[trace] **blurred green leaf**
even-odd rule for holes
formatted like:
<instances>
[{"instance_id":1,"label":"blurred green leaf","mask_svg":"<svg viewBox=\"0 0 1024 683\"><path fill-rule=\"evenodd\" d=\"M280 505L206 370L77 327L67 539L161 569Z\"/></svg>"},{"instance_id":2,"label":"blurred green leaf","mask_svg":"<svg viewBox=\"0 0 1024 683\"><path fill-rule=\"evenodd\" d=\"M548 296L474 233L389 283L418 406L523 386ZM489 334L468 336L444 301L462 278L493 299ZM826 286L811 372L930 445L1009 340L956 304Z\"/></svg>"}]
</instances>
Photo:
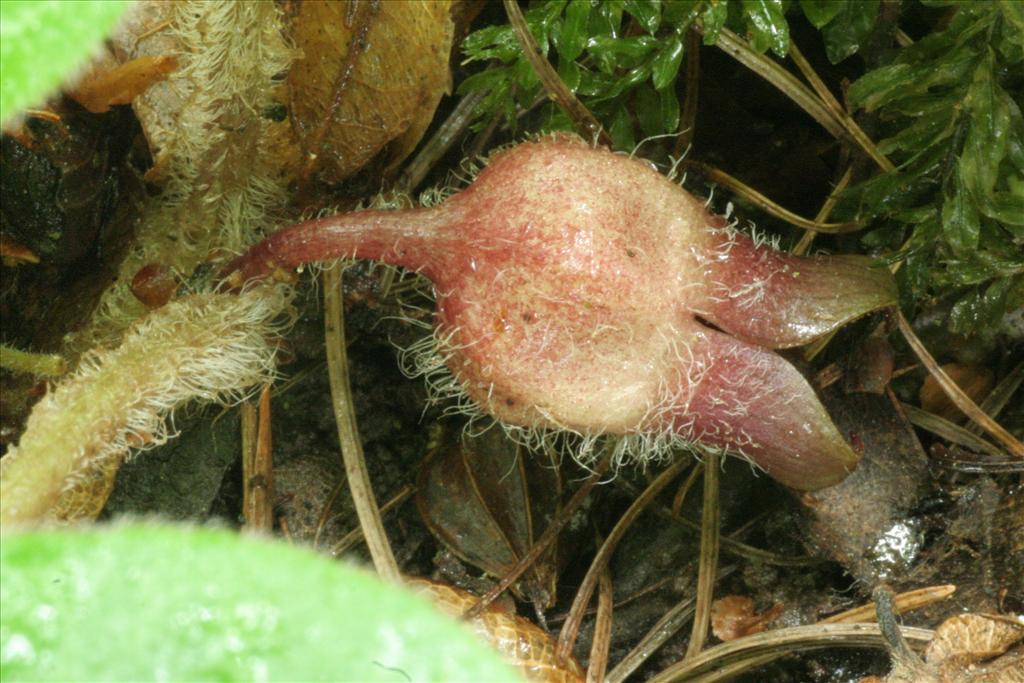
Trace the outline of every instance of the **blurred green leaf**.
<instances>
[{"instance_id":1,"label":"blurred green leaf","mask_svg":"<svg viewBox=\"0 0 1024 683\"><path fill-rule=\"evenodd\" d=\"M634 17L643 28L649 33L653 35L657 30L661 22L662 0L626 0L625 5L625 10Z\"/></svg>"},{"instance_id":2,"label":"blurred green leaf","mask_svg":"<svg viewBox=\"0 0 1024 683\"><path fill-rule=\"evenodd\" d=\"M871 32L878 14L881 0L847 0L840 5L839 10L822 30L828 58L834 64L839 62L856 53Z\"/></svg>"},{"instance_id":3,"label":"blurred green leaf","mask_svg":"<svg viewBox=\"0 0 1024 683\"><path fill-rule=\"evenodd\" d=\"M806 17L816 28L820 29L830 22L841 10L845 0L800 0L800 5L803 12Z\"/></svg>"},{"instance_id":4,"label":"blurred green leaf","mask_svg":"<svg viewBox=\"0 0 1024 683\"><path fill-rule=\"evenodd\" d=\"M964 251L970 249L974 249L977 245L980 232L980 216L963 183L961 170L957 167L954 171L953 191L947 196L942 209L943 231L947 239L955 251Z\"/></svg>"},{"instance_id":5,"label":"blurred green leaf","mask_svg":"<svg viewBox=\"0 0 1024 683\"><path fill-rule=\"evenodd\" d=\"M770 49L780 57L787 56L789 48L789 27L784 15L782 0L742 0L742 5L744 12L751 46L760 53Z\"/></svg>"},{"instance_id":6,"label":"blurred green leaf","mask_svg":"<svg viewBox=\"0 0 1024 683\"><path fill-rule=\"evenodd\" d=\"M590 0L570 0L565 11L565 20L562 24L560 33L556 45L560 60L571 61L576 59L583 51L588 39L587 30L591 9Z\"/></svg>"},{"instance_id":7,"label":"blurred green leaf","mask_svg":"<svg viewBox=\"0 0 1024 683\"><path fill-rule=\"evenodd\" d=\"M436 610L421 597L384 583L368 573L282 543L244 538L224 530L147 525L123 526L99 530L61 530L5 535L0 546L0 652L5 680L183 680L238 681L352 680L369 681L520 680L464 627Z\"/></svg>"},{"instance_id":8,"label":"blurred green leaf","mask_svg":"<svg viewBox=\"0 0 1024 683\"><path fill-rule=\"evenodd\" d=\"M100 46L102 39L110 32L128 4L125 0L79 0L73 6L59 0L3 0L0 5L0 122L4 122L18 111L34 105L39 105L79 68Z\"/></svg>"},{"instance_id":9,"label":"blurred green leaf","mask_svg":"<svg viewBox=\"0 0 1024 683\"><path fill-rule=\"evenodd\" d=\"M652 64L652 79L655 89L661 90L674 82L678 73L684 50L682 38L677 34L664 39Z\"/></svg>"},{"instance_id":10,"label":"blurred green leaf","mask_svg":"<svg viewBox=\"0 0 1024 683\"><path fill-rule=\"evenodd\" d=\"M728 10L729 6L727 2L723 0L709 0L709 3L704 10L701 16L703 27L703 41L705 45L714 45L717 41L718 37L728 18Z\"/></svg>"}]
</instances>

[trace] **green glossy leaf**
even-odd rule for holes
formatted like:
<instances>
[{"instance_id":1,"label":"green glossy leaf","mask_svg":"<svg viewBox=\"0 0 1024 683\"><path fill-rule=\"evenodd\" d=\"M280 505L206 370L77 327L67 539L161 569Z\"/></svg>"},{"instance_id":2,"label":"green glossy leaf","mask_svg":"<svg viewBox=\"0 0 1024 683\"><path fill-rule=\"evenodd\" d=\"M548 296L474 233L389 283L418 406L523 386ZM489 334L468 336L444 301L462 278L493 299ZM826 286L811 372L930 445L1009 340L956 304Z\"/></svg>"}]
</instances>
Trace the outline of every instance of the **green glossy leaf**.
<instances>
[{"instance_id":1,"label":"green glossy leaf","mask_svg":"<svg viewBox=\"0 0 1024 683\"><path fill-rule=\"evenodd\" d=\"M770 49L780 57L787 56L789 47L789 27L784 15L782 0L741 0L743 8L751 46L760 53Z\"/></svg>"},{"instance_id":2,"label":"green glossy leaf","mask_svg":"<svg viewBox=\"0 0 1024 683\"><path fill-rule=\"evenodd\" d=\"M0 651L4 680L115 680L292 681L339 680L384 681L519 680L463 626L441 614L421 598L383 583L368 573L285 544L239 537L225 530L135 524L100 530L65 530L5 535L0 546Z\"/></svg>"},{"instance_id":3,"label":"green glossy leaf","mask_svg":"<svg viewBox=\"0 0 1024 683\"><path fill-rule=\"evenodd\" d=\"M677 34L664 40L652 63L652 80L656 89L660 90L674 83L679 70L684 50L684 45L681 37Z\"/></svg>"},{"instance_id":4,"label":"green glossy leaf","mask_svg":"<svg viewBox=\"0 0 1024 683\"><path fill-rule=\"evenodd\" d=\"M705 45L713 45L717 42L718 36L725 24L728 17L728 3L724 0L709 0L709 4L706 7L701 16L703 27L703 41Z\"/></svg>"},{"instance_id":5,"label":"green glossy leaf","mask_svg":"<svg viewBox=\"0 0 1024 683\"><path fill-rule=\"evenodd\" d=\"M461 46L466 57L464 63L469 63L475 61L496 60L507 63L513 61L521 52L513 30L507 25L485 27L468 35Z\"/></svg>"},{"instance_id":6,"label":"green glossy leaf","mask_svg":"<svg viewBox=\"0 0 1024 683\"><path fill-rule=\"evenodd\" d=\"M946 58L940 62L928 61L913 64L901 63L879 68L868 73L853 83L848 91L851 102L856 106L871 111L909 97L925 95L933 88L946 86L961 87L975 69L978 61L977 48L967 45L947 53Z\"/></svg>"},{"instance_id":7,"label":"green glossy leaf","mask_svg":"<svg viewBox=\"0 0 1024 683\"><path fill-rule=\"evenodd\" d=\"M1014 105L996 81L994 53L989 49L974 71L971 84L964 103L970 112L970 126L965 143L962 158L963 183L982 201L991 194L999 177L999 167L1006 156L1011 123L1011 109Z\"/></svg>"},{"instance_id":8,"label":"green glossy leaf","mask_svg":"<svg viewBox=\"0 0 1024 683\"><path fill-rule=\"evenodd\" d=\"M831 21L841 10L845 0L800 0L800 5L803 12L806 17L816 28L820 29Z\"/></svg>"},{"instance_id":9,"label":"green glossy leaf","mask_svg":"<svg viewBox=\"0 0 1024 683\"><path fill-rule=\"evenodd\" d=\"M625 5L625 10L636 19L644 30L653 35L659 28L661 22L662 0L626 0Z\"/></svg>"},{"instance_id":10,"label":"green glossy leaf","mask_svg":"<svg viewBox=\"0 0 1024 683\"><path fill-rule=\"evenodd\" d=\"M840 5L840 10L822 31L828 57L832 63L837 63L856 53L869 35L877 18L881 0L847 0Z\"/></svg>"},{"instance_id":11,"label":"green glossy leaf","mask_svg":"<svg viewBox=\"0 0 1024 683\"><path fill-rule=\"evenodd\" d=\"M659 91L662 121L662 130L667 133L678 131L680 120L680 105L676 93L675 88L669 87Z\"/></svg>"},{"instance_id":12,"label":"green glossy leaf","mask_svg":"<svg viewBox=\"0 0 1024 683\"><path fill-rule=\"evenodd\" d=\"M943 231L946 238L956 251L963 251L977 247L980 230L980 216L974 203L963 183L961 169L957 168L954 172L953 192L946 197L942 210Z\"/></svg>"},{"instance_id":13,"label":"green glossy leaf","mask_svg":"<svg viewBox=\"0 0 1024 683\"><path fill-rule=\"evenodd\" d=\"M1018 45L1024 48L1024 4L1017 0L999 0L999 8L1007 27L1005 32L1009 39Z\"/></svg>"},{"instance_id":14,"label":"green glossy leaf","mask_svg":"<svg viewBox=\"0 0 1024 683\"><path fill-rule=\"evenodd\" d=\"M587 30L591 9L590 0L570 0L565 10L565 19L561 26L561 30L556 45L560 60L573 61L581 54L588 39Z\"/></svg>"},{"instance_id":15,"label":"green glossy leaf","mask_svg":"<svg viewBox=\"0 0 1024 683\"><path fill-rule=\"evenodd\" d=\"M620 69L636 67L651 57L659 46L660 41L649 36L636 36L628 38L614 38L602 36L592 37L588 44L588 51L598 62L599 67L603 72L611 74Z\"/></svg>"},{"instance_id":16,"label":"green glossy leaf","mask_svg":"<svg viewBox=\"0 0 1024 683\"><path fill-rule=\"evenodd\" d=\"M703 0L671 0L663 6L662 20L663 24L677 27L679 29L684 29L689 26L694 19L698 16L703 4Z\"/></svg>"},{"instance_id":17,"label":"green glossy leaf","mask_svg":"<svg viewBox=\"0 0 1024 683\"><path fill-rule=\"evenodd\" d=\"M914 152L944 141L951 137L955 127L954 110L947 102L940 102L940 105L918 117L916 121L893 136L878 142L878 148L884 154L891 154L896 151Z\"/></svg>"},{"instance_id":18,"label":"green glossy leaf","mask_svg":"<svg viewBox=\"0 0 1024 683\"><path fill-rule=\"evenodd\" d=\"M633 124L629 113L623 105L616 112L612 120L608 133L612 140L613 147L619 151L631 152L636 146L636 141L634 135Z\"/></svg>"},{"instance_id":19,"label":"green glossy leaf","mask_svg":"<svg viewBox=\"0 0 1024 683\"><path fill-rule=\"evenodd\" d=\"M1024 278L999 278L988 286L974 288L953 305L950 313L949 326L953 332L968 334L976 330L996 330L1007 311L1011 293L1016 282L1024 281Z\"/></svg>"},{"instance_id":20,"label":"green glossy leaf","mask_svg":"<svg viewBox=\"0 0 1024 683\"><path fill-rule=\"evenodd\" d=\"M0 7L0 123L20 110L40 103L63 82L94 53L129 4L124 0L80 0L72 5L58 0L2 0Z\"/></svg>"},{"instance_id":21,"label":"green glossy leaf","mask_svg":"<svg viewBox=\"0 0 1024 683\"><path fill-rule=\"evenodd\" d=\"M600 35L613 37L619 35L622 22L622 15L624 11L624 0L605 0L596 4L590 15L590 36Z\"/></svg>"},{"instance_id":22,"label":"green glossy leaf","mask_svg":"<svg viewBox=\"0 0 1024 683\"><path fill-rule=\"evenodd\" d=\"M635 109L640 128L645 137L655 136L666 132L663 126L663 116L661 110L661 99L658 92L648 84L644 84L636 89Z\"/></svg>"}]
</instances>

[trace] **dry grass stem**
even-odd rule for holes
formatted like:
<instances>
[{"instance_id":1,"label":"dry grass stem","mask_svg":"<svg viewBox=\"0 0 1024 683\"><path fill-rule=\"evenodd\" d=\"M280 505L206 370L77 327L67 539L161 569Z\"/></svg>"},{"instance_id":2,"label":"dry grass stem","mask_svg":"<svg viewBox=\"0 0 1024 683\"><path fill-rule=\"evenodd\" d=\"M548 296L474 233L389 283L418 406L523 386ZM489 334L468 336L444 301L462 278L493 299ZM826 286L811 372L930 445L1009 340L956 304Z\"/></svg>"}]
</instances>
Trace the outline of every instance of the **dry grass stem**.
<instances>
[{"instance_id":1,"label":"dry grass stem","mask_svg":"<svg viewBox=\"0 0 1024 683\"><path fill-rule=\"evenodd\" d=\"M613 613L613 586L610 571L606 568L601 573L599 580L598 595L598 605L587 671L587 683L601 683L606 680L605 674L608 662L611 640L611 633Z\"/></svg>"},{"instance_id":2,"label":"dry grass stem","mask_svg":"<svg viewBox=\"0 0 1024 683\"><path fill-rule=\"evenodd\" d=\"M950 584L927 587L898 594L894 598L894 606L896 614L902 614L906 612L933 604L949 597L955 593L957 586ZM865 623L875 621L876 617L876 607L873 601L866 604L831 616L818 621L817 624L848 623Z\"/></svg>"},{"instance_id":3,"label":"dry grass stem","mask_svg":"<svg viewBox=\"0 0 1024 683\"><path fill-rule=\"evenodd\" d=\"M329 554L336 557L344 554L349 551L364 540L364 535L361 527L356 527L349 532L332 547L328 550ZM398 507L411 497L416 490L414 486L410 485L406 485L380 508L381 515L385 515Z\"/></svg>"},{"instance_id":4,"label":"dry grass stem","mask_svg":"<svg viewBox=\"0 0 1024 683\"><path fill-rule=\"evenodd\" d=\"M989 393L979 406L985 413L994 419L1006 406L1010 399L1016 392L1024 379L1024 361L1016 365ZM981 427L975 423L971 423L966 428L973 433L981 433Z\"/></svg>"},{"instance_id":5,"label":"dry grass stem","mask_svg":"<svg viewBox=\"0 0 1024 683\"><path fill-rule=\"evenodd\" d=\"M891 171L895 166L881 153L870 139L848 115L838 116L810 89L804 85L793 75L776 62L752 49L748 43L730 30L723 28L719 35L716 46L766 80L782 92L836 138L859 147L884 171Z\"/></svg>"},{"instance_id":6,"label":"dry grass stem","mask_svg":"<svg viewBox=\"0 0 1024 683\"><path fill-rule=\"evenodd\" d=\"M473 92L461 98L456 106L428 141L422 145L415 157L408 162L395 184L395 190L400 193L411 193L420 185L429 172L448 151L456 140L460 139L467 128L473 122L477 107L488 93L482 90Z\"/></svg>"},{"instance_id":7,"label":"dry grass stem","mask_svg":"<svg viewBox=\"0 0 1024 683\"><path fill-rule=\"evenodd\" d=\"M504 0L504 4L510 23L514 30L522 51L536 73L549 97L558 104L573 122L577 132L586 140L595 140L603 145L611 146L611 140L595 117L577 97L571 92L545 57L531 32L524 16L516 0Z\"/></svg>"},{"instance_id":8,"label":"dry grass stem","mask_svg":"<svg viewBox=\"0 0 1024 683\"><path fill-rule=\"evenodd\" d=\"M734 192L760 208L767 213L794 226L807 230L832 234L838 234L858 231L864 226L856 222L834 223L825 223L802 217L780 206L765 196L736 178L717 168L701 162L688 161L685 165L696 170L708 180L723 186Z\"/></svg>"},{"instance_id":9,"label":"dry grass stem","mask_svg":"<svg viewBox=\"0 0 1024 683\"><path fill-rule=\"evenodd\" d=\"M532 546L497 584L489 591L469 610L463 615L465 619L475 619L492 603L526 572L557 538L561 531L586 500L591 490L600 480L610 467L612 451L608 450L594 466L591 474L567 502L555 515L550 524Z\"/></svg>"},{"instance_id":10,"label":"dry grass stem","mask_svg":"<svg viewBox=\"0 0 1024 683\"><path fill-rule=\"evenodd\" d=\"M245 519L245 530L252 533L269 534L273 529L273 466L270 397L270 385L265 385L260 395L257 410L253 410L251 403L246 403L242 416L243 424L243 512Z\"/></svg>"},{"instance_id":11,"label":"dry grass stem","mask_svg":"<svg viewBox=\"0 0 1024 683\"><path fill-rule=\"evenodd\" d=\"M358 434L350 383L346 350L341 282L343 265L336 263L323 271L325 327L325 339L331 397L345 472L355 507L374 566L381 578L394 583L401 583L401 575L389 543L371 485L361 442Z\"/></svg>"},{"instance_id":12,"label":"dry grass stem","mask_svg":"<svg viewBox=\"0 0 1024 683\"><path fill-rule=\"evenodd\" d=\"M943 391L956 407L1003 445L1012 456L1024 459L1024 445L977 406L946 373L938 364L914 332L910 324L897 308L895 315L900 331L922 364L935 379Z\"/></svg>"},{"instance_id":13,"label":"dry grass stem","mask_svg":"<svg viewBox=\"0 0 1024 683\"><path fill-rule=\"evenodd\" d=\"M695 657L703 648L709 627L719 553L720 523L719 486L720 460L722 456L716 453L708 453L705 461L703 494L702 527L694 621L686 654L687 659Z\"/></svg>"},{"instance_id":14,"label":"dry grass stem","mask_svg":"<svg viewBox=\"0 0 1024 683\"><path fill-rule=\"evenodd\" d=\"M984 453L996 457L1005 457L1005 453L989 442L970 432L964 428L939 416L907 403L900 403L900 407L910 423L919 428L930 432L950 442L979 453Z\"/></svg>"},{"instance_id":15,"label":"dry grass stem","mask_svg":"<svg viewBox=\"0 0 1024 683\"><path fill-rule=\"evenodd\" d=\"M853 166L849 165L838 182L823 204L821 208L814 218L814 223L822 223L826 221L831 213L841 194L848 186L852 178ZM792 250L792 253L798 255L804 255L808 252L813 241L817 234L817 231L810 229L805 231L801 238Z\"/></svg>"},{"instance_id":16,"label":"dry grass stem","mask_svg":"<svg viewBox=\"0 0 1024 683\"><path fill-rule=\"evenodd\" d=\"M595 589L600 575L607 565L615 549L631 525L665 488L670 483L690 464L689 459L680 459L664 470L630 506L616 524L598 551L578 589L566 620L561 629L556 650L556 658L560 661L564 661L572 651L586 608Z\"/></svg>"},{"instance_id":17,"label":"dry grass stem","mask_svg":"<svg viewBox=\"0 0 1024 683\"><path fill-rule=\"evenodd\" d=\"M681 513L683 504L688 494L697 481L702 476L704 468L704 463L699 462L690 472L677 491L674 497L671 509L672 515L678 517Z\"/></svg>"},{"instance_id":18,"label":"dry grass stem","mask_svg":"<svg viewBox=\"0 0 1024 683\"><path fill-rule=\"evenodd\" d=\"M672 665L648 680L648 683L686 683L722 681L758 666L795 652L805 653L814 650L837 647L867 648L887 648L887 643L878 624L818 624L777 629L741 638L709 648L692 658L685 659ZM927 629L903 627L900 633L910 642L922 646L929 643L934 633Z\"/></svg>"}]
</instances>

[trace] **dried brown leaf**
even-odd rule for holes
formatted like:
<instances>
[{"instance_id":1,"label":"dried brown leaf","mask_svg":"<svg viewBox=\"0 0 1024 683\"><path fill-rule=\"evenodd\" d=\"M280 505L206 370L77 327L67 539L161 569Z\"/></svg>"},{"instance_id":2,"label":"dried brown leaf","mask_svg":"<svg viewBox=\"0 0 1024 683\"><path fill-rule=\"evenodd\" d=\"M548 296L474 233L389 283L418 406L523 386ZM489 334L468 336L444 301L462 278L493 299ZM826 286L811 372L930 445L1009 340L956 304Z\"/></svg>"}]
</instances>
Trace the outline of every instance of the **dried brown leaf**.
<instances>
[{"instance_id":1,"label":"dried brown leaf","mask_svg":"<svg viewBox=\"0 0 1024 683\"><path fill-rule=\"evenodd\" d=\"M133 99L147 90L150 86L167 78L169 74L177 68L177 58L172 55L153 55L140 57L118 65L110 69L94 71L86 76L69 95L90 112L101 113L108 111L111 106L129 104Z\"/></svg>"},{"instance_id":2,"label":"dried brown leaf","mask_svg":"<svg viewBox=\"0 0 1024 683\"><path fill-rule=\"evenodd\" d=\"M532 547L535 541L549 524L558 507L561 487L557 470L538 461L524 449L510 440L501 429L491 429L478 436L447 439L423 464L417 486L417 505L428 529L458 557L496 577L505 576ZM513 588L519 596L544 609L554 602L557 573L556 546L552 546L530 569L521 583Z\"/></svg>"},{"instance_id":3,"label":"dried brown leaf","mask_svg":"<svg viewBox=\"0 0 1024 683\"><path fill-rule=\"evenodd\" d=\"M346 61L357 32L356 12L350 3L302 2L292 28L293 42L305 55L294 63L289 75L292 124L306 153L317 155L316 162L325 180L340 181L357 171L389 144L386 161L393 167L411 152L429 124L441 95L450 90L451 78L448 64L453 32L449 1L370 2L373 12L362 53L350 66ZM322 142L318 138L336 97L339 103Z\"/></svg>"},{"instance_id":4,"label":"dried brown leaf","mask_svg":"<svg viewBox=\"0 0 1024 683\"><path fill-rule=\"evenodd\" d=\"M761 632L770 623L780 615L783 608L781 604L777 604L762 614L755 614L753 600L747 596L729 595L714 601L711 610L711 620L712 630L715 636L724 642Z\"/></svg>"},{"instance_id":5,"label":"dried brown leaf","mask_svg":"<svg viewBox=\"0 0 1024 683\"><path fill-rule=\"evenodd\" d=\"M982 366L952 363L942 366L941 368L956 382L971 399L978 403L987 395L994 385L994 375L991 370ZM922 409L954 422L962 422L967 417L951 402L932 375L927 375L920 390L919 397Z\"/></svg>"},{"instance_id":6,"label":"dried brown leaf","mask_svg":"<svg viewBox=\"0 0 1024 683\"><path fill-rule=\"evenodd\" d=\"M584 680L582 667L570 656L563 666L555 660L555 641L550 635L526 619L492 606L487 609L478 617L469 620L470 627L482 638L492 645L503 655L507 662L518 669L527 681L549 683L580 683ZM459 618L478 601L477 596L447 585L422 579L407 580L407 585L429 597L442 611Z\"/></svg>"}]
</instances>

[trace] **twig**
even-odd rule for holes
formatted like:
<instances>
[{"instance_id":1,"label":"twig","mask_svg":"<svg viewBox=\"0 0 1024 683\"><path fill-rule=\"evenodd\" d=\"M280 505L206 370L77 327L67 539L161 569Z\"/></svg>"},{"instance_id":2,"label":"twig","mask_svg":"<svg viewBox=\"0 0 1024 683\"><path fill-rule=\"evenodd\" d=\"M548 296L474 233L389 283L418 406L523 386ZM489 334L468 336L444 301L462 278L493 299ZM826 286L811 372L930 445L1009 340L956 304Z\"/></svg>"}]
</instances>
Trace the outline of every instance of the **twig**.
<instances>
[{"instance_id":1,"label":"twig","mask_svg":"<svg viewBox=\"0 0 1024 683\"><path fill-rule=\"evenodd\" d=\"M695 133L695 128L699 99L700 71L700 61L699 52L701 45L700 35L695 29L691 28L686 32L685 42L686 68L685 76L686 92L680 117L679 133L673 153L678 157L683 156L692 143Z\"/></svg>"},{"instance_id":2,"label":"twig","mask_svg":"<svg viewBox=\"0 0 1024 683\"><path fill-rule=\"evenodd\" d=\"M929 605L947 598L954 594L957 586L950 584L927 587L898 594L893 601L896 614L900 614ZM817 624L846 623L861 623L873 621L876 617L876 605L871 602L866 604L831 616L818 621Z\"/></svg>"},{"instance_id":3,"label":"twig","mask_svg":"<svg viewBox=\"0 0 1024 683\"><path fill-rule=\"evenodd\" d=\"M979 408L941 368L914 332L911 326L900 310L896 309L895 315L900 331L923 365L935 379L949 399L966 415L1002 444L1003 444L1011 455L1024 459L1024 445L1011 434Z\"/></svg>"},{"instance_id":4,"label":"twig","mask_svg":"<svg viewBox=\"0 0 1024 683\"><path fill-rule=\"evenodd\" d=\"M773 630L741 638L709 648L692 658L685 659L672 665L648 680L648 683L670 683L678 681L709 683L713 681L723 681L753 667L782 657L790 653L837 647L887 647L878 624L826 624L793 627ZM926 629L902 627L902 635L910 641L923 645L931 640L933 632Z\"/></svg>"},{"instance_id":5,"label":"twig","mask_svg":"<svg viewBox=\"0 0 1024 683\"><path fill-rule=\"evenodd\" d=\"M610 647L613 607L613 587L610 573L607 567L600 573L598 593L598 606L586 677L587 683L601 683L606 680L605 673L607 666Z\"/></svg>"},{"instance_id":6,"label":"twig","mask_svg":"<svg viewBox=\"0 0 1024 683\"><path fill-rule=\"evenodd\" d=\"M876 146L848 115L840 117L830 110L812 91L797 80L797 78L771 59L753 50L748 43L730 30L722 28L715 45L776 87L813 118L835 137L859 147L882 169L888 171L895 167L879 152ZM695 23L699 30L704 30L699 21Z\"/></svg>"},{"instance_id":7,"label":"twig","mask_svg":"<svg viewBox=\"0 0 1024 683\"><path fill-rule=\"evenodd\" d=\"M903 635L896 619L897 614L894 602L894 593L888 586L880 585L873 590L878 625L890 649L891 654L895 660L906 666L924 668L924 663L910 647Z\"/></svg>"},{"instance_id":8,"label":"twig","mask_svg":"<svg viewBox=\"0 0 1024 683\"><path fill-rule=\"evenodd\" d=\"M710 453L706 455L704 474L702 523L702 530L694 620L685 658L690 659L699 654L705 642L709 625L719 551L720 521L719 490L720 454Z\"/></svg>"},{"instance_id":9,"label":"twig","mask_svg":"<svg viewBox=\"0 0 1024 683\"><path fill-rule=\"evenodd\" d=\"M245 521L245 530L252 533L269 534L273 529L273 469L270 400L271 396L270 385L265 385L261 392L258 404L258 417L256 408L250 403L245 404L242 414L243 448L243 506Z\"/></svg>"},{"instance_id":10,"label":"twig","mask_svg":"<svg viewBox=\"0 0 1024 683\"><path fill-rule=\"evenodd\" d=\"M547 528L534 544L496 585L490 590L470 609L462 616L468 620L475 619L506 590L522 576L556 539L562 529L585 501L590 492L610 466L611 460L610 450L594 467L592 473L561 509L556 514Z\"/></svg>"},{"instance_id":11,"label":"twig","mask_svg":"<svg viewBox=\"0 0 1024 683\"><path fill-rule=\"evenodd\" d=\"M635 671L656 651L679 631L692 618L694 611L694 596L688 596L676 604L657 621L633 648L626 654L606 677L605 683L621 683ZM735 571L737 566L733 565L719 569L716 580L721 580Z\"/></svg>"},{"instance_id":12,"label":"twig","mask_svg":"<svg viewBox=\"0 0 1024 683\"><path fill-rule=\"evenodd\" d=\"M795 44L791 40L789 54L807 80L826 106L856 140L858 144L879 166L884 172L891 172L895 170L895 165L884 155L833 95Z\"/></svg>"},{"instance_id":13,"label":"twig","mask_svg":"<svg viewBox=\"0 0 1024 683\"><path fill-rule=\"evenodd\" d=\"M703 472L704 467L704 463L697 463L697 465L693 468L677 491L676 495L674 496L671 511L674 516L678 516L681 514L682 506L687 495Z\"/></svg>"},{"instance_id":14,"label":"twig","mask_svg":"<svg viewBox=\"0 0 1024 683\"><path fill-rule=\"evenodd\" d=\"M349 532L341 539L329 550L329 554L336 557L345 553L364 539L362 528L357 526ZM385 515L405 502L416 490L414 486L410 485L406 485L380 508L381 515Z\"/></svg>"},{"instance_id":15,"label":"twig","mask_svg":"<svg viewBox=\"0 0 1024 683\"><path fill-rule=\"evenodd\" d=\"M332 402L344 467L356 511L375 567L379 575L386 580L396 583L401 581L400 573L389 543L374 496L356 423L347 363L341 283L342 264L336 263L324 270L325 336L328 370Z\"/></svg>"},{"instance_id":16,"label":"twig","mask_svg":"<svg viewBox=\"0 0 1024 683\"><path fill-rule=\"evenodd\" d=\"M464 131L472 121L477 107L487 94L487 91L482 90L471 93L462 98L443 123L409 163L405 167L395 184L395 190L400 193L410 193L418 187L430 170L449 149L454 142Z\"/></svg>"},{"instance_id":17,"label":"twig","mask_svg":"<svg viewBox=\"0 0 1024 683\"><path fill-rule=\"evenodd\" d=\"M596 554L575 596L567 617L560 632L555 651L556 661L565 661L573 648L584 613L596 586L598 578L610 559L615 549L627 530L639 515L671 481L675 479L691 462L687 459L681 459L666 468L629 507L616 524Z\"/></svg>"},{"instance_id":18,"label":"twig","mask_svg":"<svg viewBox=\"0 0 1024 683\"><path fill-rule=\"evenodd\" d=\"M1024 362L1020 362L993 388L979 406L986 414L995 419L1006 405L1024 380ZM981 431L977 424L972 423L966 428L975 434Z\"/></svg>"},{"instance_id":19,"label":"twig","mask_svg":"<svg viewBox=\"0 0 1024 683\"><path fill-rule=\"evenodd\" d=\"M709 180L724 186L743 197L771 215L795 226L807 230L832 234L838 234L852 232L862 229L863 225L856 222L834 223L824 223L807 219L796 214L780 206L762 194L723 171L710 165L694 161L686 161L686 165L695 169Z\"/></svg>"},{"instance_id":20,"label":"twig","mask_svg":"<svg viewBox=\"0 0 1024 683\"><path fill-rule=\"evenodd\" d=\"M504 0L505 9L524 55L530 63L547 93L563 110L573 122L579 134L588 140L596 140L604 145L611 145L611 140L593 115L568 88L540 50L536 41L516 0Z\"/></svg>"},{"instance_id":21,"label":"twig","mask_svg":"<svg viewBox=\"0 0 1024 683\"><path fill-rule=\"evenodd\" d=\"M852 178L853 166L849 165L836 186L828 196L814 219L814 223L822 223L826 221L834 208L840 195L846 188L849 184ZM799 241L793 248L792 253L798 255L803 255L807 253L817 233L815 229L807 229Z\"/></svg>"},{"instance_id":22,"label":"twig","mask_svg":"<svg viewBox=\"0 0 1024 683\"><path fill-rule=\"evenodd\" d=\"M946 440L977 452L982 452L995 457L1004 457L1005 453L990 443L962 427L943 418L913 405L901 402L900 407L904 412L909 422L915 426L930 432Z\"/></svg>"}]
</instances>

